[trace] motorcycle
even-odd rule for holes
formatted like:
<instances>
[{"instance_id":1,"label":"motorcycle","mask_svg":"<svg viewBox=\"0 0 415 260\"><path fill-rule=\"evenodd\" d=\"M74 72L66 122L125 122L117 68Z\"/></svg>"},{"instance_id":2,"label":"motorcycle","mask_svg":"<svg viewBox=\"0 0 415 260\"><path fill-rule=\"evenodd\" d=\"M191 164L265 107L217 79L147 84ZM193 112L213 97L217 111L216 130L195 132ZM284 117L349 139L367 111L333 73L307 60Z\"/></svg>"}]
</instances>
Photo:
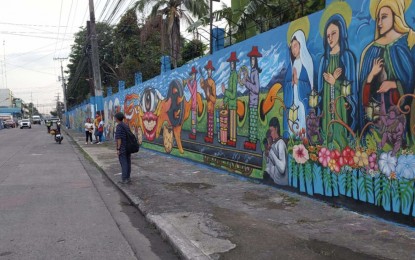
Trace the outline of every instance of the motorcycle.
<instances>
[{"instance_id":1,"label":"motorcycle","mask_svg":"<svg viewBox=\"0 0 415 260\"><path fill-rule=\"evenodd\" d=\"M60 131L60 122L57 122L57 127L56 129L52 129L50 130L50 134L54 135L54 139L57 143L61 144L62 140L63 140L63 136Z\"/></svg>"}]
</instances>

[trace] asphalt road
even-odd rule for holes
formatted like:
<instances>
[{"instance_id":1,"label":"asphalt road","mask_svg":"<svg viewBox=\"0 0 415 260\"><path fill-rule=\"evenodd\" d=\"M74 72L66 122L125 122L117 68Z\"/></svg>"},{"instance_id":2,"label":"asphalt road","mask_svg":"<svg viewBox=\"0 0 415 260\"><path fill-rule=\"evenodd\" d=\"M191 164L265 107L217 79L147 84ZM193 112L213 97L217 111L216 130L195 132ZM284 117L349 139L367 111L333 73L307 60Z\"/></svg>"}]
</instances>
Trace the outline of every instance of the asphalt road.
<instances>
[{"instance_id":1,"label":"asphalt road","mask_svg":"<svg viewBox=\"0 0 415 260\"><path fill-rule=\"evenodd\" d=\"M34 125L31 129L8 129L0 130L0 259L178 259L169 245L164 242L154 228L147 224L143 217L100 171L91 164L65 135L62 144L55 143L52 136L47 134L45 126Z\"/></svg>"}]
</instances>

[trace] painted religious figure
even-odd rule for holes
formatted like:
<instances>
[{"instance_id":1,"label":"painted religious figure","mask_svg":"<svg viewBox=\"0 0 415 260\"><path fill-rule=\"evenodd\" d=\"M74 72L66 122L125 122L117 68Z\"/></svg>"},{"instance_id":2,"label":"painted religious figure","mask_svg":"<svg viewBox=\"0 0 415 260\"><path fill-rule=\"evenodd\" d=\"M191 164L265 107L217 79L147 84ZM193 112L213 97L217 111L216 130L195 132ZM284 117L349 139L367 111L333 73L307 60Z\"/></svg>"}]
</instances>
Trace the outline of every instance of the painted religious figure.
<instances>
[{"instance_id":1,"label":"painted religious figure","mask_svg":"<svg viewBox=\"0 0 415 260\"><path fill-rule=\"evenodd\" d=\"M268 177L272 179L274 183L281 185L288 185L287 161L288 163L287 147L285 142L282 138L280 130L280 125L279 121L277 117L272 117L269 123L269 128L267 132L267 135L264 141L265 149L264 154L266 161L266 169L264 175L264 181L267 181Z\"/></svg>"},{"instance_id":2,"label":"painted religious figure","mask_svg":"<svg viewBox=\"0 0 415 260\"><path fill-rule=\"evenodd\" d=\"M365 109L365 118L371 120L379 117L379 107L384 106L384 111L390 111L391 107L397 105L400 98L404 95L414 93L414 70L415 48L413 48L415 41L415 33L406 23L404 13L407 7L404 0L380 0L374 13L372 12L372 16L375 16L376 23L375 40L367 46L362 55L361 63L360 82L363 89L362 94L362 102ZM412 128L415 122L415 110L414 102L408 97L405 101L399 104L400 108L404 105L411 105L411 112L407 115L406 122L406 131ZM373 111L378 111L378 114L373 114ZM373 106L378 108L374 110Z\"/></svg>"},{"instance_id":3,"label":"painted religious figure","mask_svg":"<svg viewBox=\"0 0 415 260\"><path fill-rule=\"evenodd\" d=\"M209 60L207 65L204 67L207 72L207 78L205 79L202 77L200 80L200 85L203 90L204 90L206 98L207 104L207 136L205 136L204 141L208 143L213 143L214 125L214 118L216 98L216 84L213 78L212 77L212 73L215 69L212 64L212 60Z\"/></svg>"},{"instance_id":4,"label":"painted religious figure","mask_svg":"<svg viewBox=\"0 0 415 260\"><path fill-rule=\"evenodd\" d=\"M190 92L191 96L191 133L189 133L189 138L195 140L196 138L197 115L197 82L196 77L197 71L195 67L193 66L191 71L190 74L190 78L187 82L187 86Z\"/></svg>"},{"instance_id":5,"label":"painted religious figure","mask_svg":"<svg viewBox=\"0 0 415 260\"><path fill-rule=\"evenodd\" d=\"M284 136L287 137L291 135L297 135L302 132L305 132L306 128L306 113L308 112L309 104L308 100L310 92L313 88L313 72L314 68L312 59L306 45L306 39L303 30L298 30L291 36L290 47L290 62L287 71L283 89L284 97L284 102L288 110L293 111L289 113L291 116L284 112ZM290 118L293 114L295 118Z\"/></svg>"},{"instance_id":6,"label":"painted religious figure","mask_svg":"<svg viewBox=\"0 0 415 260\"><path fill-rule=\"evenodd\" d=\"M258 46L253 46L251 51L247 55L250 59L251 68L251 72L249 76L247 70L240 83L247 88L249 92L249 134L248 141L245 141L244 146L245 149L256 150L257 136L258 109L260 84L259 75L262 71L259 67L258 62L258 57L262 57L262 54L258 50Z\"/></svg>"},{"instance_id":7,"label":"painted religious figure","mask_svg":"<svg viewBox=\"0 0 415 260\"><path fill-rule=\"evenodd\" d=\"M224 93L224 97L223 101L224 105L228 110L228 122L229 122L228 126L229 139L225 142L229 146L236 147L236 120L237 98L237 91L238 77L236 69L236 64L239 60L236 55L236 52L231 52L231 56L227 60L230 65L230 75L228 83L228 87L227 90L222 82L222 92Z\"/></svg>"},{"instance_id":8,"label":"painted religious figure","mask_svg":"<svg viewBox=\"0 0 415 260\"><path fill-rule=\"evenodd\" d=\"M334 143L336 147L343 148L347 143L347 129L343 126L339 124L331 124L330 130L328 127L331 120L340 120L354 130L357 128L359 115L358 106L358 86L356 70L356 59L354 55L350 50L348 46L347 26L343 16L336 14L329 18L325 26L323 37L324 39L324 53L320 63L318 78L318 89L322 96L321 105L321 112L323 113L322 122L322 131L325 135L328 141ZM338 98L342 95L345 97Z\"/></svg>"}]
</instances>

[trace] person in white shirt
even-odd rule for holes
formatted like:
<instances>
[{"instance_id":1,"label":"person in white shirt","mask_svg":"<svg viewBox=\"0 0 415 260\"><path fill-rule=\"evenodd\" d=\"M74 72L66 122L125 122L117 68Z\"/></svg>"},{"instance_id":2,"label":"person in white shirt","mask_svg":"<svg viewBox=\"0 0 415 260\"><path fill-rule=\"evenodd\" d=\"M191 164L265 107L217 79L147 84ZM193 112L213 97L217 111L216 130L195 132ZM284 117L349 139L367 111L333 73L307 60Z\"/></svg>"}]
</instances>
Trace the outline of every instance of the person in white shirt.
<instances>
[{"instance_id":1,"label":"person in white shirt","mask_svg":"<svg viewBox=\"0 0 415 260\"><path fill-rule=\"evenodd\" d=\"M89 138L91 145L92 143L92 135L94 128L90 118L87 118L86 120L85 127L86 143L84 144L88 144L88 140Z\"/></svg>"}]
</instances>

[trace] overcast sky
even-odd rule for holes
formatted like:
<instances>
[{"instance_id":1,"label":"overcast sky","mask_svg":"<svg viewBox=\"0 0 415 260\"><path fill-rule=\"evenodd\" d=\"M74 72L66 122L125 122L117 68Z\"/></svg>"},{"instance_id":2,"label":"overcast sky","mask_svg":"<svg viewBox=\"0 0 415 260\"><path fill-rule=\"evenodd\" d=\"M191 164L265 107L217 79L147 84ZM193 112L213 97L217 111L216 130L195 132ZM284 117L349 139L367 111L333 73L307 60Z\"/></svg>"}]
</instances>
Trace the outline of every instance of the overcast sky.
<instances>
[{"instance_id":1,"label":"overcast sky","mask_svg":"<svg viewBox=\"0 0 415 260\"><path fill-rule=\"evenodd\" d=\"M60 69L61 63L53 58L64 58L68 57L73 40L73 35L78 31L80 26L84 26L89 19L88 0L13 0L11 1L1 1L0 10L0 71L1 75L0 82L0 88L9 88L13 93L15 97L22 98L25 103L33 102L40 112L48 114L54 106L58 93L62 102L62 88L58 78L61 74ZM94 0L97 21L103 21L108 19L110 11L114 10L115 4L119 1L113 0ZM135 0L123 0L121 8L111 23L115 24L120 16ZM221 0L221 3L214 2L214 9L220 8L223 3L230 5L230 0ZM62 63L66 70L67 60Z\"/></svg>"}]
</instances>

